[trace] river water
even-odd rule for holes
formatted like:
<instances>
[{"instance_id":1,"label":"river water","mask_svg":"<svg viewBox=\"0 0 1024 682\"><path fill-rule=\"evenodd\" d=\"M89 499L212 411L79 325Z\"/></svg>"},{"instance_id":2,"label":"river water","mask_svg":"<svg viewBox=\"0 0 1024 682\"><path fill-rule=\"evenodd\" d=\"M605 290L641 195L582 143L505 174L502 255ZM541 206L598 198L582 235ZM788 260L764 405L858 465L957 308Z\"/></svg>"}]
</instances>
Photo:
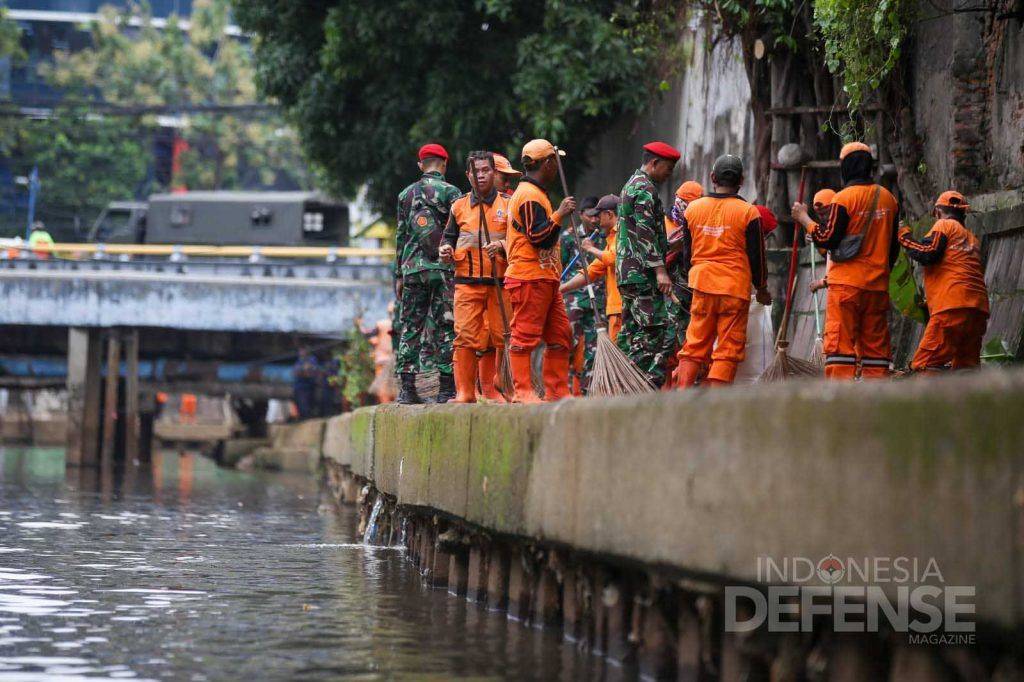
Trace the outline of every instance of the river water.
<instances>
[{"instance_id":1,"label":"river water","mask_svg":"<svg viewBox=\"0 0 1024 682\"><path fill-rule=\"evenodd\" d=\"M62 450L0 448L0 680L67 679L335 679L339 678L618 679L623 672L565 643L558 633L510 624L504 616L423 586L416 570L399 549L363 546L354 542L355 511L336 507L310 476L228 471L195 454L159 453L150 464L115 471L65 470Z\"/></svg>"}]
</instances>

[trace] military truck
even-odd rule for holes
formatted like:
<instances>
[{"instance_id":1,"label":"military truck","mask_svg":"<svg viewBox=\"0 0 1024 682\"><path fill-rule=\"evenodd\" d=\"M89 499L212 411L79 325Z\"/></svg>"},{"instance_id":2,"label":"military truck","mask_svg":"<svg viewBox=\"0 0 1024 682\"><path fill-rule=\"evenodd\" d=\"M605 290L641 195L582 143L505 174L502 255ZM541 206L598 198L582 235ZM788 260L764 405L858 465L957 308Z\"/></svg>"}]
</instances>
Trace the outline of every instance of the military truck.
<instances>
[{"instance_id":1,"label":"military truck","mask_svg":"<svg viewBox=\"0 0 1024 682\"><path fill-rule=\"evenodd\" d=\"M315 192L274 192L196 191L151 195L147 202L112 202L96 220L89 233L89 241L112 243L190 244L226 245L347 246L349 238L348 205Z\"/></svg>"}]
</instances>

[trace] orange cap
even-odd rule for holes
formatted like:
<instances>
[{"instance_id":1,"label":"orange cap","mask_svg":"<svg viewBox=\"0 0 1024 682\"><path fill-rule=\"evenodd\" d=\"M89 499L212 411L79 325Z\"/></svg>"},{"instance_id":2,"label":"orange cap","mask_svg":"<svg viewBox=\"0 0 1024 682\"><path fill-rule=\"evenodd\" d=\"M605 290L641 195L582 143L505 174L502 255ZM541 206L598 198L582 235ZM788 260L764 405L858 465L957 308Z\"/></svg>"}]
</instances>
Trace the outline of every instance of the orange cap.
<instances>
[{"instance_id":1,"label":"orange cap","mask_svg":"<svg viewBox=\"0 0 1024 682\"><path fill-rule=\"evenodd\" d=\"M967 210L971 207L964 196L960 193L952 190L949 190L942 193L936 201L935 205L945 207Z\"/></svg>"},{"instance_id":2,"label":"orange cap","mask_svg":"<svg viewBox=\"0 0 1024 682\"><path fill-rule=\"evenodd\" d=\"M522 176L522 173L512 167L509 161L505 156L495 153L494 155L495 170L500 173L518 176Z\"/></svg>"},{"instance_id":3,"label":"orange cap","mask_svg":"<svg viewBox=\"0 0 1024 682\"><path fill-rule=\"evenodd\" d=\"M676 191L675 195L679 198L688 203L703 196L703 188L701 184L695 181L689 180L691 181L684 181Z\"/></svg>"},{"instance_id":4,"label":"orange cap","mask_svg":"<svg viewBox=\"0 0 1024 682\"><path fill-rule=\"evenodd\" d=\"M856 141L845 144L842 148L839 155L839 159L842 160L852 153L862 151L870 154L871 152L870 148L863 142Z\"/></svg>"},{"instance_id":5,"label":"orange cap","mask_svg":"<svg viewBox=\"0 0 1024 682\"><path fill-rule=\"evenodd\" d=\"M836 194L834 190L826 188L818 191L814 196L812 202L812 206L817 209L820 206L826 206L831 204Z\"/></svg>"},{"instance_id":6,"label":"orange cap","mask_svg":"<svg viewBox=\"0 0 1024 682\"><path fill-rule=\"evenodd\" d=\"M547 139L534 139L524 145L521 155L523 161L536 161L545 159L555 153L555 147ZM564 150L558 150L559 156L565 156Z\"/></svg>"}]
</instances>

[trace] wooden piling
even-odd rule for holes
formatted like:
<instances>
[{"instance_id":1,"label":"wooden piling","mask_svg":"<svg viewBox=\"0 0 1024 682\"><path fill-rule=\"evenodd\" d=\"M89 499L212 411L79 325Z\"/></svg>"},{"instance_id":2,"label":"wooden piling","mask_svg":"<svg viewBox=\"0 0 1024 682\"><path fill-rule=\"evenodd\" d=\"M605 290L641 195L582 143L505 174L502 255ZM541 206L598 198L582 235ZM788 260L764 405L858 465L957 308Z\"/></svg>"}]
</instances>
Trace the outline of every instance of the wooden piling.
<instances>
[{"instance_id":1,"label":"wooden piling","mask_svg":"<svg viewBox=\"0 0 1024 682\"><path fill-rule=\"evenodd\" d=\"M508 618L525 622L529 621L532 596L532 582L524 564L524 558L520 552L513 552L510 564L508 590Z\"/></svg>"},{"instance_id":2,"label":"wooden piling","mask_svg":"<svg viewBox=\"0 0 1024 682\"><path fill-rule=\"evenodd\" d=\"M450 554L450 560L448 574L448 590L450 594L462 597L466 596L468 587L469 559L469 552L461 551Z\"/></svg>"},{"instance_id":3,"label":"wooden piling","mask_svg":"<svg viewBox=\"0 0 1024 682\"><path fill-rule=\"evenodd\" d=\"M499 610L507 609L509 601L510 567L511 561L508 549L502 545L492 545L488 554L487 571L487 606L492 609Z\"/></svg>"},{"instance_id":4,"label":"wooden piling","mask_svg":"<svg viewBox=\"0 0 1024 682\"><path fill-rule=\"evenodd\" d=\"M114 461L118 420L118 386L120 371L121 341L119 333L115 330L110 330L107 342L106 371L103 406L102 438L101 461L106 464Z\"/></svg>"},{"instance_id":5,"label":"wooden piling","mask_svg":"<svg viewBox=\"0 0 1024 682\"><path fill-rule=\"evenodd\" d=\"M470 550L468 556L467 599L476 602L487 602L488 551L478 545L473 545Z\"/></svg>"},{"instance_id":6,"label":"wooden piling","mask_svg":"<svg viewBox=\"0 0 1024 682\"><path fill-rule=\"evenodd\" d=\"M124 439L125 461L132 461L140 458L140 412L139 389L139 333L137 329L131 329L124 334L124 351L126 368L125 389Z\"/></svg>"},{"instance_id":7,"label":"wooden piling","mask_svg":"<svg viewBox=\"0 0 1024 682\"><path fill-rule=\"evenodd\" d=\"M70 328L68 338L68 364L67 379L68 401L68 423L66 439L66 462L68 466L96 466L99 462L100 444L99 440L100 424L101 367L102 357L101 336L99 330L84 328Z\"/></svg>"}]
</instances>

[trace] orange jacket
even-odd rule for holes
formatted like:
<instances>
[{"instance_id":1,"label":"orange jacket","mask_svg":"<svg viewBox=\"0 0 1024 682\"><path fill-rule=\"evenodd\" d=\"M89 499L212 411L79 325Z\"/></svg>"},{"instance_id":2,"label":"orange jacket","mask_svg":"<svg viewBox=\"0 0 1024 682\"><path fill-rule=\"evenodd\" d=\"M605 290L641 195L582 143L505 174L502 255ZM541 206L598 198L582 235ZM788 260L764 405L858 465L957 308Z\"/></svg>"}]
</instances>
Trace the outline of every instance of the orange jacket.
<instances>
[{"instance_id":1,"label":"orange jacket","mask_svg":"<svg viewBox=\"0 0 1024 682\"><path fill-rule=\"evenodd\" d=\"M685 211L683 229L678 232L683 242L681 253L681 267L689 272L688 282L691 289L709 294L727 295L749 301L752 285L759 288L766 285L766 256L759 212L755 207L738 196L711 193L690 203Z\"/></svg>"},{"instance_id":2,"label":"orange jacket","mask_svg":"<svg viewBox=\"0 0 1024 682\"><path fill-rule=\"evenodd\" d=\"M616 233L614 229L608 234L606 246L600 257L591 262L588 267L588 277L593 281L604 275L606 286L606 315L622 314L622 300L617 285L615 273L616 251Z\"/></svg>"},{"instance_id":3,"label":"orange jacket","mask_svg":"<svg viewBox=\"0 0 1024 682\"><path fill-rule=\"evenodd\" d=\"M508 208L512 229L507 231L506 248L508 265L505 275L508 279L523 280L547 280L560 281L562 270L558 242L560 231L559 221L552 219L554 212L546 191L530 177L524 177L517 187L509 202Z\"/></svg>"},{"instance_id":4,"label":"orange jacket","mask_svg":"<svg viewBox=\"0 0 1024 682\"><path fill-rule=\"evenodd\" d=\"M505 258L496 257L494 263L498 273L493 272L491 259L484 250L487 240L480 219L482 207L487 229L491 241L503 241L506 237L509 198L494 191L491 196L477 202L473 194L464 195L452 204L442 240L454 248L455 280L457 284L492 284L494 276L502 277L505 270Z\"/></svg>"},{"instance_id":5,"label":"orange jacket","mask_svg":"<svg viewBox=\"0 0 1024 682\"><path fill-rule=\"evenodd\" d=\"M839 263L833 259L828 269L828 280L830 284L841 284L867 290L888 291L889 273L898 253L898 244L895 226L898 219L898 207L895 197L886 189L868 182L858 182L849 185L836 194L832 201L830 216L827 224L823 226L813 223L808 228L814 243L831 251L838 247L845 235L864 235L859 252L854 258ZM880 190L874 216L866 216L874 202L876 190Z\"/></svg>"},{"instance_id":6,"label":"orange jacket","mask_svg":"<svg viewBox=\"0 0 1024 682\"><path fill-rule=\"evenodd\" d=\"M908 227L899 231L899 242L907 252L907 256L923 264L925 296L930 314L961 308L973 308L989 312L988 294L980 254L980 243L976 236L954 219L942 219L937 221L927 235L920 241L914 240Z\"/></svg>"}]
</instances>

